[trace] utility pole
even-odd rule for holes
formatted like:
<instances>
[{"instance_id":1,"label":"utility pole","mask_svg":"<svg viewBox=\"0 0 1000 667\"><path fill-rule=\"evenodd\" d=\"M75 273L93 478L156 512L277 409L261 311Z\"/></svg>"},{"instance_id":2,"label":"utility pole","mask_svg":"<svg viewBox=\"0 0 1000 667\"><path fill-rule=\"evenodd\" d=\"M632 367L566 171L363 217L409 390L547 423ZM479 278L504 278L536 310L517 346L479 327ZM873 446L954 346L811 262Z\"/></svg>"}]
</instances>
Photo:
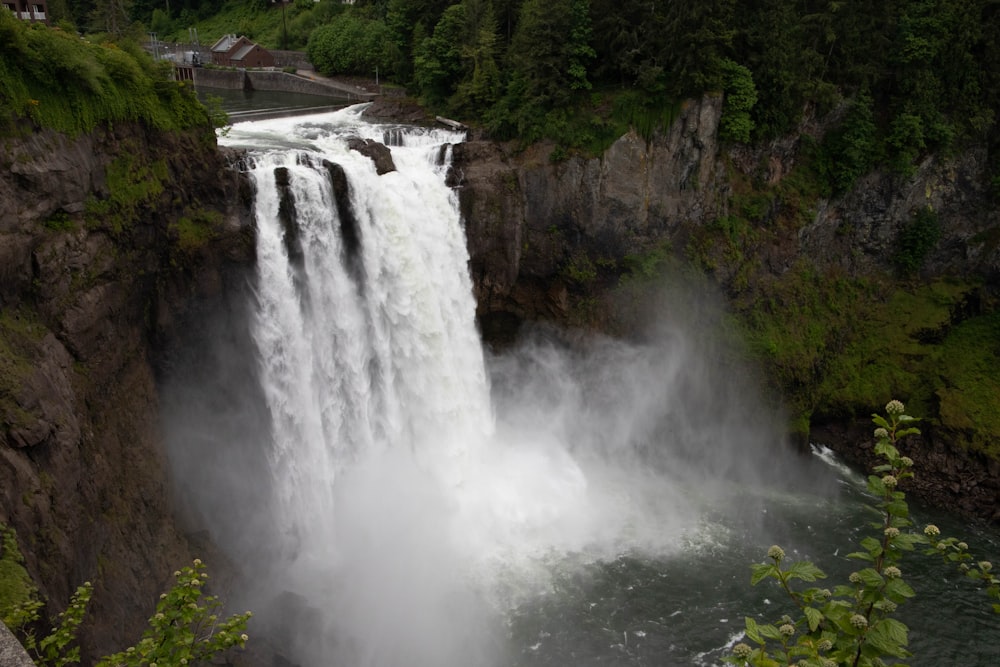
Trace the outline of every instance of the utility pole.
<instances>
[{"instance_id":1,"label":"utility pole","mask_svg":"<svg viewBox=\"0 0 1000 667\"><path fill-rule=\"evenodd\" d=\"M287 50L287 31L285 11L286 0L272 0L272 2L281 2L282 18L282 39L281 50Z\"/></svg>"}]
</instances>

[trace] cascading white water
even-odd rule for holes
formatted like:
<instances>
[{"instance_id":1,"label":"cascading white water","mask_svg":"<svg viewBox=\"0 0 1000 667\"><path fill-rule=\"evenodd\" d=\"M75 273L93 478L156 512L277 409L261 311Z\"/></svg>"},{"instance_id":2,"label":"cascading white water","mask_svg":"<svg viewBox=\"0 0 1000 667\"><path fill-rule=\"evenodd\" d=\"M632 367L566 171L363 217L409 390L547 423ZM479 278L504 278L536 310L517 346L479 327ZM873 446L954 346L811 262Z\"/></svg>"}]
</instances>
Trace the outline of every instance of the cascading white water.
<instances>
[{"instance_id":1,"label":"cascading white water","mask_svg":"<svg viewBox=\"0 0 1000 667\"><path fill-rule=\"evenodd\" d=\"M628 453L594 445L606 416L588 419L584 403L566 409L567 397L580 393L562 373L558 354L549 360L556 387L541 390L549 400L512 401L497 424L475 319L467 253L455 193L446 186L440 146L460 138L455 132L395 129L391 134L396 171L379 176L371 159L347 148L347 136L382 139L383 129L359 121L356 109L333 115L237 125L227 142L252 145L250 173L256 186L257 274L252 331L271 430L268 464L270 538L280 543L270 576L276 589L293 591L320 610L331 639L315 642L310 658L340 652L354 664L378 666L465 664L470 652L493 651L503 614L525 596L541 592L551 560L579 552L611 557L628 539L638 544L686 517L681 494L659 486L663 478L643 472ZM325 161L341 165L347 177L358 245L354 251L344 234ZM626 374L649 365L645 358L617 359ZM282 207L278 173L294 205ZM294 208L292 232L280 219ZM539 380L521 381L525 397ZM669 362L649 367L669 374ZM657 392L641 400L664 400ZM482 654L473 664L491 662Z\"/></svg>"},{"instance_id":2,"label":"cascading white water","mask_svg":"<svg viewBox=\"0 0 1000 667\"><path fill-rule=\"evenodd\" d=\"M408 450L426 471L439 477L442 484L458 485L462 458L487 438L492 427L484 362L473 319L474 307L466 265L467 256L454 198L434 164L440 137L431 136L394 152L397 171L378 176L370 159L346 148L344 128L333 127L324 135L307 125L316 150L306 151L296 147L255 157L251 174L255 182L258 241L257 312L252 325L273 429L272 471L279 494L280 525L302 541L317 537L312 515L333 516L336 481L344 468L389 451ZM321 161L333 161L345 169L360 247L356 258L348 257L329 175ZM303 251L302 267L293 266L284 242L275 169L287 169L298 239ZM321 535L321 547L329 548L329 535Z\"/></svg>"},{"instance_id":3,"label":"cascading white water","mask_svg":"<svg viewBox=\"0 0 1000 667\"><path fill-rule=\"evenodd\" d=\"M715 314L709 295L681 288L648 305L658 324L642 332L642 345L588 336L570 346L536 331L499 356L484 354L477 334L464 238L455 194L446 186L440 148L460 138L450 131L369 125L355 108L332 114L237 124L223 142L246 148L256 189L257 265L250 295L237 283L201 314L165 385L163 411L179 509L186 521L224 551L242 576L224 598L254 612L251 645L269 639L271 649L305 667L485 667L612 664L714 665L739 636L736 619L768 607L748 585L746 564L761 557L772 540L817 556L844 546L838 497L823 490L830 475L790 456L740 363L711 344ZM372 160L348 148L346 138L386 139L398 170L378 176ZM330 163L344 170L350 206L335 202Z\"/></svg>"},{"instance_id":4,"label":"cascading white water","mask_svg":"<svg viewBox=\"0 0 1000 667\"><path fill-rule=\"evenodd\" d=\"M708 487L704 476L690 477L718 437L743 440L726 414L692 415L692 398L705 392L701 371L676 335L667 354L661 345L635 347L607 341L591 344L584 364L548 344L526 346L519 355L486 360L478 337L465 242L455 193L447 186L441 148L460 136L443 130L384 128L361 121L356 109L320 116L235 125L226 142L248 147L250 174L256 186L257 272L250 326L268 427L256 511L244 534L232 539L244 553L260 542L271 544L256 564L247 563L274 596L293 594L310 611L311 624L298 623L290 652L309 664L347 664L374 667L503 664L506 624L516 606L551 591L551 574L568 563L611 558L624 551L673 552L695 521ZM389 139L396 171L378 175L372 160L347 147L349 137ZM339 164L346 176L352 220L342 220L326 163ZM671 460L656 452L665 428L689 443L687 455ZM486 361L502 386L491 393ZM233 515L216 511L224 528Z\"/></svg>"}]
</instances>

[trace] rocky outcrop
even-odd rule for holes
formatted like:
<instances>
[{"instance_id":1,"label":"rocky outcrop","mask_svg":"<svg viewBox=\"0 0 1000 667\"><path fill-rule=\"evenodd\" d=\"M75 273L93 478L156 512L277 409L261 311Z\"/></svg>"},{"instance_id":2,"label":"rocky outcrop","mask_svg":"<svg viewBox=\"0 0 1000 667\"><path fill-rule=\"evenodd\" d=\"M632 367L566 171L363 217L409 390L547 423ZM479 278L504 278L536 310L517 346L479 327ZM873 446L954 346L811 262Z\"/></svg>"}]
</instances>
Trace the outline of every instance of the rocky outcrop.
<instances>
[{"instance_id":1,"label":"rocky outcrop","mask_svg":"<svg viewBox=\"0 0 1000 667\"><path fill-rule=\"evenodd\" d=\"M73 138L50 132L27 133L22 139L5 139L0 179L0 321L0 417L0 521L17 529L26 566L38 583L52 616L66 605L72 591L85 580L94 582L95 592L83 631L84 661L136 641L148 611L174 570L194 556L172 516L170 495L157 428L157 388L152 360L159 342L167 338L191 295L223 289L227 267L252 260L252 238L240 207L229 194L241 190L215 145L211 131L171 135L150 132L140 126L121 125Z\"/></svg>"},{"instance_id":2,"label":"rocky outcrop","mask_svg":"<svg viewBox=\"0 0 1000 667\"><path fill-rule=\"evenodd\" d=\"M371 159L375 166L377 175L383 175L395 171L396 168L392 158L391 152L387 146L383 144L370 139L364 139L357 137L351 137L347 143L350 148Z\"/></svg>"},{"instance_id":3,"label":"rocky outcrop","mask_svg":"<svg viewBox=\"0 0 1000 667\"><path fill-rule=\"evenodd\" d=\"M599 279L604 270L626 258L678 238L686 227L714 218L724 210L729 179L721 160L716 132L723 101L716 95L686 104L670 130L648 142L632 131L619 139L600 158L575 156L553 162L551 144L537 144L519 152L510 146L474 140L455 146L453 166L467 232L481 318L560 319L566 315L568 288L585 276Z\"/></svg>"},{"instance_id":4,"label":"rocky outcrop","mask_svg":"<svg viewBox=\"0 0 1000 667\"><path fill-rule=\"evenodd\" d=\"M0 665L7 667L34 667L34 664L24 649L14 636L2 621L0 621Z\"/></svg>"},{"instance_id":5,"label":"rocky outcrop","mask_svg":"<svg viewBox=\"0 0 1000 667\"><path fill-rule=\"evenodd\" d=\"M923 424L921 436L908 436L900 446L900 452L914 460L914 478L903 481L902 490L913 494L929 505L968 516L979 517L1000 524L1000 461L956 447L952 438L942 437L933 426ZM842 421L815 425L811 434L815 442L827 445L846 461L863 470L870 470L884 461L875 455L871 422Z\"/></svg>"},{"instance_id":6,"label":"rocky outcrop","mask_svg":"<svg viewBox=\"0 0 1000 667\"><path fill-rule=\"evenodd\" d=\"M552 161L554 145L538 144L521 151L510 145L475 139L454 147L453 181L459 189L481 315L487 318L503 313L526 319L565 317L567 285L590 282L589 292L606 288L603 273L620 274L622 259L661 246L682 252L692 232L728 214L736 180L776 184L791 173L802 156L802 137L821 134L813 122L803 128L803 134L752 148L719 146L717 135L722 99L710 96L686 104L669 130L646 141L632 132L620 138L600 157L573 156ZM776 225L762 232L758 258L766 272L781 276L798 258L807 257L821 268L836 267L855 276L886 272L900 230L917 212L928 207L938 216L943 234L923 268L926 275L965 274L1000 277L1000 245L994 232L1000 225L1000 213L988 197L984 149L974 149L952 157L928 156L909 178L879 170L867 175L845 194L820 201L802 225ZM597 280L579 280L584 273Z\"/></svg>"}]
</instances>

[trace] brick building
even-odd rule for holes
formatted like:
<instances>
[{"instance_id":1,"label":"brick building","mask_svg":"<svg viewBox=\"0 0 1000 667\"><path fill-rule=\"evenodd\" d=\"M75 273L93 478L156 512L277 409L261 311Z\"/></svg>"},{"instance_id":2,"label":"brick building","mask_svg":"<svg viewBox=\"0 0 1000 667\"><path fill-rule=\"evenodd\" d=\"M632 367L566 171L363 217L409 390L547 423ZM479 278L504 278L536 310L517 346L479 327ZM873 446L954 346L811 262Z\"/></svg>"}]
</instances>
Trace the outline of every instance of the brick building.
<instances>
[{"instance_id":1,"label":"brick building","mask_svg":"<svg viewBox=\"0 0 1000 667\"><path fill-rule=\"evenodd\" d=\"M248 68L257 68L274 67L275 63L273 55L262 47L254 43L244 36L238 36L230 34L222 37L211 48L211 62L216 65L227 67Z\"/></svg>"}]
</instances>

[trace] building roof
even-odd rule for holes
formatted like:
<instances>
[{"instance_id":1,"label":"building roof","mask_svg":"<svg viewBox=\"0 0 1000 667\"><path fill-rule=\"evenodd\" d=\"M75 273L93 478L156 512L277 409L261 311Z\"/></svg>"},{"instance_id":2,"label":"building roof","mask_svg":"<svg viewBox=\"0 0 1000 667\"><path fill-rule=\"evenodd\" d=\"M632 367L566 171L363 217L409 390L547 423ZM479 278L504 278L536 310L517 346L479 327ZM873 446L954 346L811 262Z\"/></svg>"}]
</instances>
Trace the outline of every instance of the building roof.
<instances>
[{"instance_id":1,"label":"building roof","mask_svg":"<svg viewBox=\"0 0 1000 667\"><path fill-rule=\"evenodd\" d=\"M211 47L211 51L216 52L228 52L235 44L239 39L235 34L227 34L222 37Z\"/></svg>"},{"instance_id":2,"label":"building roof","mask_svg":"<svg viewBox=\"0 0 1000 667\"><path fill-rule=\"evenodd\" d=\"M236 53L232 55L230 59L236 61L241 61L253 50L256 45L251 43L246 45L239 49Z\"/></svg>"}]
</instances>

